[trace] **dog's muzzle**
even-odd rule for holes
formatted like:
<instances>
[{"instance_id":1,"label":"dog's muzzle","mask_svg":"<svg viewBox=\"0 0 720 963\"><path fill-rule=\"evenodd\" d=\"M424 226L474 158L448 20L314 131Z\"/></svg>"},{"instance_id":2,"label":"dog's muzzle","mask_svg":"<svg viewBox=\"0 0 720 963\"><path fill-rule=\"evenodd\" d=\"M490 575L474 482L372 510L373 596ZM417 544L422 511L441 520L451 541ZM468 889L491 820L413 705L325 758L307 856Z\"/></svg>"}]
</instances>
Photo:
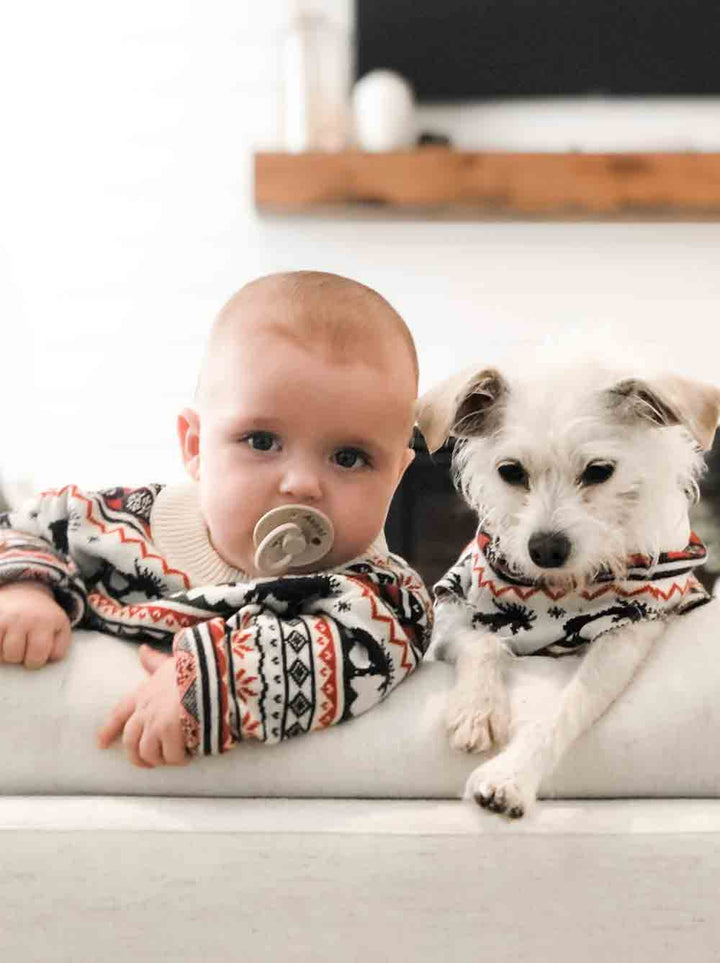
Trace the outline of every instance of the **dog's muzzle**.
<instances>
[{"instance_id":1,"label":"dog's muzzle","mask_svg":"<svg viewBox=\"0 0 720 963\"><path fill-rule=\"evenodd\" d=\"M533 563L542 568L559 568L563 566L571 554L572 545L569 539L562 532L537 532L530 537L528 544L528 552Z\"/></svg>"}]
</instances>

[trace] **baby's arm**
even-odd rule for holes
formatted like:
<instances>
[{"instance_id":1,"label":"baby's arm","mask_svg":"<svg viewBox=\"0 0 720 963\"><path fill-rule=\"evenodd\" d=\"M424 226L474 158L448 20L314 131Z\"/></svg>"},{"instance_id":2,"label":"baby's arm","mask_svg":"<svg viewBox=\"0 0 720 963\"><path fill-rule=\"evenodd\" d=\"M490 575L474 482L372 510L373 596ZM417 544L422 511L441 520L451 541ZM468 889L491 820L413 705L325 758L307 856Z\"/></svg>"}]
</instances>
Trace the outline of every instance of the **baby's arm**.
<instances>
[{"instance_id":1,"label":"baby's arm","mask_svg":"<svg viewBox=\"0 0 720 963\"><path fill-rule=\"evenodd\" d=\"M394 560L381 569L329 576L288 578L228 587L228 597L238 597L238 611L229 618L217 617L176 634L172 659L142 646L139 657L152 677L118 704L99 733L98 744L105 749L121 735L128 760L146 769L165 764L180 765L188 761L188 752L203 755L220 754L246 738L271 744L317 728L323 728L360 714L379 702L416 667L429 642L432 605L418 575ZM298 595L305 596L298 611ZM321 594L332 583L332 593Z\"/></svg>"},{"instance_id":2,"label":"baby's arm","mask_svg":"<svg viewBox=\"0 0 720 963\"><path fill-rule=\"evenodd\" d=\"M63 657L71 641L71 626L81 621L85 606L85 592L74 565L67 553L67 534L70 512L67 490L40 495L13 512L0 514L0 661L36 668Z\"/></svg>"},{"instance_id":3,"label":"baby's arm","mask_svg":"<svg viewBox=\"0 0 720 963\"><path fill-rule=\"evenodd\" d=\"M238 612L229 619L215 618L175 635L174 650L187 747L199 755L215 755L248 738L271 744L357 716L376 705L417 667L428 644L432 619L430 598L418 575L395 558L381 566L356 565L329 576L287 577L271 583L261 581ZM297 595L307 588L305 600L297 607ZM296 606L286 604L294 594Z\"/></svg>"}]
</instances>

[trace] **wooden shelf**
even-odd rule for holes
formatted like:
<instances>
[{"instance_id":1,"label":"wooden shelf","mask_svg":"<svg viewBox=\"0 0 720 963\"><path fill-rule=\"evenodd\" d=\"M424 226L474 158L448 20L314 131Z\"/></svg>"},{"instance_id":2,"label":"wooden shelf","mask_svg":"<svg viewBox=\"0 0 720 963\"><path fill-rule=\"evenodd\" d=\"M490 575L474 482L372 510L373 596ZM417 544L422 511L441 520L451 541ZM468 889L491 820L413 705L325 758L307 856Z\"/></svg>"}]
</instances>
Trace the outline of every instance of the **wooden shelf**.
<instances>
[{"instance_id":1,"label":"wooden shelf","mask_svg":"<svg viewBox=\"0 0 720 963\"><path fill-rule=\"evenodd\" d=\"M428 217L453 217L569 220L576 219L609 219L720 220L720 153L541 153L463 152L439 148L423 148L419 150L376 154L353 151L338 153L256 153L255 158L255 203L261 212L347 215L353 212L378 212L386 216L407 214Z\"/></svg>"}]
</instances>

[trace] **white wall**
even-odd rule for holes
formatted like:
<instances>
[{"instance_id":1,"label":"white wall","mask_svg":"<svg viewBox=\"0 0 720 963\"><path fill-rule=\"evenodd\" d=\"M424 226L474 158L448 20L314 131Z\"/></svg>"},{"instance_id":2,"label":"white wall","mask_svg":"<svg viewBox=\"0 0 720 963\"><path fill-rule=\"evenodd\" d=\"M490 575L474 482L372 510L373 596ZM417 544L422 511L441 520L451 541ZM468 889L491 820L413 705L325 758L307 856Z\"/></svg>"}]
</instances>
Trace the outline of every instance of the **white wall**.
<instances>
[{"instance_id":1,"label":"white wall","mask_svg":"<svg viewBox=\"0 0 720 963\"><path fill-rule=\"evenodd\" d=\"M376 287L402 311L417 337L425 387L474 356L484 358L518 340L538 341L545 331L583 330L592 341L601 323L615 329L619 353L626 358L631 337L656 341L676 364L720 381L720 338L718 332L720 224L505 224L260 218L252 207L251 149L278 143L278 37L287 13L287 0L207 0L131 0L114 6L93 0L27 0L5 15L0 43L0 316L2 328L0 474L39 486L72 481L85 485L128 484L181 477L174 436L174 414L191 396L200 346L213 313L245 280L273 270L312 267L348 274ZM470 145L490 113L459 119L457 111L432 109L421 118L435 126L445 117ZM326 1L347 24L350 0Z\"/></svg>"}]
</instances>

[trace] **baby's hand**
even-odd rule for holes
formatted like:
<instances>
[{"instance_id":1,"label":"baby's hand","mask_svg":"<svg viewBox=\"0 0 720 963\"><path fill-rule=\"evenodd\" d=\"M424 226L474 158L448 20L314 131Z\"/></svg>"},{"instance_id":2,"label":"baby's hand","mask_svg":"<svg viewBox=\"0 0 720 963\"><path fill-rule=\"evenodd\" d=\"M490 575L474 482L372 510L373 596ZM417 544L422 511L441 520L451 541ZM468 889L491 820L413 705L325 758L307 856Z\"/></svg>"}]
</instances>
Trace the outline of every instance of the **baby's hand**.
<instances>
[{"instance_id":1,"label":"baby's hand","mask_svg":"<svg viewBox=\"0 0 720 963\"><path fill-rule=\"evenodd\" d=\"M134 765L144 768L153 768L159 765L186 765L189 761L182 730L180 696L177 687L174 658L142 645L139 652L140 661L150 676L134 693L125 697L119 702L97 735L99 748L107 748L121 735L127 757Z\"/></svg>"},{"instance_id":2,"label":"baby's hand","mask_svg":"<svg viewBox=\"0 0 720 963\"><path fill-rule=\"evenodd\" d=\"M39 581L22 581L0 586L0 661L13 664L23 664L28 668L40 668L50 661L57 661L65 655L71 642L71 626L67 614L55 600L50 588Z\"/></svg>"}]
</instances>

